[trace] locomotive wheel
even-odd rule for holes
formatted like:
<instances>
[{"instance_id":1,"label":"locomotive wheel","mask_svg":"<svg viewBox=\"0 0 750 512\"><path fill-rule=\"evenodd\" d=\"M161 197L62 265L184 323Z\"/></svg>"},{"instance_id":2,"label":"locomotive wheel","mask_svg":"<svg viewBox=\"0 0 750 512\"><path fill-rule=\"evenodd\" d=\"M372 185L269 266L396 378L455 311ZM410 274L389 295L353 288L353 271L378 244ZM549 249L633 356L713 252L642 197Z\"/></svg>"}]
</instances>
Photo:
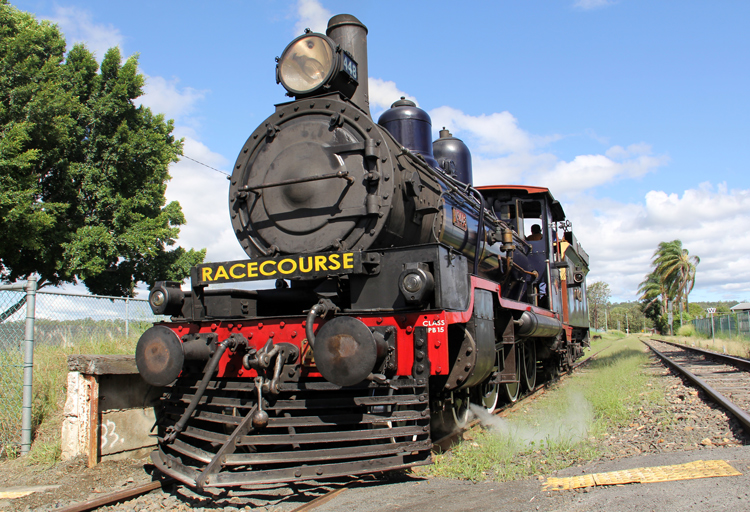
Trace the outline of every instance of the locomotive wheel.
<instances>
[{"instance_id":1,"label":"locomotive wheel","mask_svg":"<svg viewBox=\"0 0 750 512\"><path fill-rule=\"evenodd\" d=\"M518 399L520 394L520 382L522 361L521 360L521 354L517 353L521 350L519 345L517 345L518 349L516 354L515 363L515 378L518 382L502 384L503 394L506 400L511 403L515 403Z\"/></svg>"},{"instance_id":2,"label":"locomotive wheel","mask_svg":"<svg viewBox=\"0 0 750 512\"><path fill-rule=\"evenodd\" d=\"M500 395L500 384L490 382L498 370L500 362L500 352L498 352L496 358L497 359L496 364L490 377L485 380L482 384L472 389L472 403L482 407L490 414L494 412L498 403Z\"/></svg>"},{"instance_id":3,"label":"locomotive wheel","mask_svg":"<svg viewBox=\"0 0 750 512\"><path fill-rule=\"evenodd\" d=\"M452 402L451 413L452 419L456 429L460 429L465 427L468 424L470 415L470 410L469 406L470 402L469 390L467 388L466 390L454 391L451 394Z\"/></svg>"},{"instance_id":4,"label":"locomotive wheel","mask_svg":"<svg viewBox=\"0 0 750 512\"><path fill-rule=\"evenodd\" d=\"M500 385L496 383L493 384L489 383L484 383L477 388L478 399L477 403L483 407L488 413L492 414L495 410L498 403L500 392Z\"/></svg>"},{"instance_id":5,"label":"locomotive wheel","mask_svg":"<svg viewBox=\"0 0 750 512\"><path fill-rule=\"evenodd\" d=\"M469 403L469 390L462 390L449 393L442 399L433 403L432 408L431 428L433 432L433 439L437 439L443 436L448 435L459 429L463 428L468 424L470 415Z\"/></svg>"},{"instance_id":6,"label":"locomotive wheel","mask_svg":"<svg viewBox=\"0 0 750 512\"><path fill-rule=\"evenodd\" d=\"M534 340L525 340L523 347L523 381L526 388L531 391L535 388L536 382L537 367L536 350L536 345Z\"/></svg>"}]
</instances>

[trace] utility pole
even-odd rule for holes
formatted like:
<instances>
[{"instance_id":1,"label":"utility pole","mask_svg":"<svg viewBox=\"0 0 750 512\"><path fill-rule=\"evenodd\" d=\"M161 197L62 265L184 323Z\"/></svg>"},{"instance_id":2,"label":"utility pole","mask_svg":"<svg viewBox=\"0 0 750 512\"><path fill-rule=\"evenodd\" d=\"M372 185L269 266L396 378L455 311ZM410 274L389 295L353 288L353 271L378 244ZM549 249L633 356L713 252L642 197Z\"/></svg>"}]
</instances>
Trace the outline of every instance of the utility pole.
<instances>
[{"instance_id":1,"label":"utility pole","mask_svg":"<svg viewBox=\"0 0 750 512\"><path fill-rule=\"evenodd\" d=\"M605 318L605 333L608 329L608 323L607 312L606 303L604 308Z\"/></svg>"},{"instance_id":2,"label":"utility pole","mask_svg":"<svg viewBox=\"0 0 750 512\"><path fill-rule=\"evenodd\" d=\"M629 334L629 323L627 311L625 312L626 326L626 334Z\"/></svg>"},{"instance_id":3,"label":"utility pole","mask_svg":"<svg viewBox=\"0 0 750 512\"><path fill-rule=\"evenodd\" d=\"M715 341L714 326L713 316L716 310L715 308L707 308L707 312L709 313L711 320L711 322L712 344L715 345Z\"/></svg>"},{"instance_id":4,"label":"utility pole","mask_svg":"<svg viewBox=\"0 0 750 512\"><path fill-rule=\"evenodd\" d=\"M674 335L673 326L673 301L669 300L668 301L668 320L670 331L670 335L672 336Z\"/></svg>"}]
</instances>

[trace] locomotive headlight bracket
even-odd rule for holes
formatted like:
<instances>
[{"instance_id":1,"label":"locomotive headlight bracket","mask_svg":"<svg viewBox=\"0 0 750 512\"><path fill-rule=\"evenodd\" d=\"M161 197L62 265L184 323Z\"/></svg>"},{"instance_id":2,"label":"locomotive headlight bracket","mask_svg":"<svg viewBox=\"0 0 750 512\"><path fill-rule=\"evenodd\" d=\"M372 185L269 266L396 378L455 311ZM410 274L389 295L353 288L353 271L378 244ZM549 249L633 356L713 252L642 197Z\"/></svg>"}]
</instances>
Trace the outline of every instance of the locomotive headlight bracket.
<instances>
[{"instance_id":1,"label":"locomotive headlight bracket","mask_svg":"<svg viewBox=\"0 0 750 512\"><path fill-rule=\"evenodd\" d=\"M299 98L328 92L332 90L340 92L350 98L358 86L357 71L357 64L348 52L344 51L330 38L322 34L307 31L304 35L295 38L286 48L277 62L276 71L277 83L281 83L291 96Z\"/></svg>"},{"instance_id":2,"label":"locomotive headlight bracket","mask_svg":"<svg viewBox=\"0 0 750 512\"><path fill-rule=\"evenodd\" d=\"M427 265L420 263L418 264L407 264L407 268L400 274L398 281L400 291L408 303L414 304L423 302L429 294L434 288L434 278Z\"/></svg>"}]
</instances>

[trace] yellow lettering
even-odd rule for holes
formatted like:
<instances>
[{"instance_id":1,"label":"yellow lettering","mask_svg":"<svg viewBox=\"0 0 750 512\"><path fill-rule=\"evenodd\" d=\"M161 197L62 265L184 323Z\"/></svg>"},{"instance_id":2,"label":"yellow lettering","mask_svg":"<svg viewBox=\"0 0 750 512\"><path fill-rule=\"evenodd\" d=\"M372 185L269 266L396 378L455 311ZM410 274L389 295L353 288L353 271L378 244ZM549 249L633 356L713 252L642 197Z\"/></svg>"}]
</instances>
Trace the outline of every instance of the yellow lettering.
<instances>
[{"instance_id":1,"label":"yellow lettering","mask_svg":"<svg viewBox=\"0 0 750 512\"><path fill-rule=\"evenodd\" d=\"M235 274L235 268L241 268L245 266L242 263L236 264L231 267L230 268L229 273L233 279L240 279L245 277L244 273L239 275Z\"/></svg>"},{"instance_id":2,"label":"yellow lettering","mask_svg":"<svg viewBox=\"0 0 750 512\"><path fill-rule=\"evenodd\" d=\"M343 267L346 269L352 269L353 267L353 253L345 253L343 256Z\"/></svg>"},{"instance_id":3,"label":"yellow lettering","mask_svg":"<svg viewBox=\"0 0 750 512\"><path fill-rule=\"evenodd\" d=\"M205 281L211 281L213 280L211 276L212 270L210 267L203 267L202 270L202 280Z\"/></svg>"},{"instance_id":4,"label":"yellow lettering","mask_svg":"<svg viewBox=\"0 0 750 512\"><path fill-rule=\"evenodd\" d=\"M315 265L315 271L317 272L323 270L321 271L325 271L327 270L326 265L326 257L321 255L316 255L315 257L314 255Z\"/></svg>"},{"instance_id":5,"label":"yellow lettering","mask_svg":"<svg viewBox=\"0 0 750 512\"><path fill-rule=\"evenodd\" d=\"M247 264L247 277L256 277L259 275L257 274L258 268L258 263L256 262L251 262Z\"/></svg>"},{"instance_id":6,"label":"yellow lettering","mask_svg":"<svg viewBox=\"0 0 750 512\"><path fill-rule=\"evenodd\" d=\"M307 257L307 262L308 266L306 269L304 263L304 258L300 257L302 258L299 258L299 267L301 272L308 272L312 271L313 268L312 257Z\"/></svg>"},{"instance_id":7,"label":"yellow lettering","mask_svg":"<svg viewBox=\"0 0 750 512\"><path fill-rule=\"evenodd\" d=\"M290 259L284 259L279 262L278 267L278 271L283 274L289 274L294 272L297 268L297 264L294 260ZM291 268L288 269L290 270L285 270L282 266L283 264L287 262L291 264Z\"/></svg>"},{"instance_id":8,"label":"yellow lettering","mask_svg":"<svg viewBox=\"0 0 750 512\"><path fill-rule=\"evenodd\" d=\"M339 255L337 254L331 254L328 259L329 261L329 270L335 271L341 268L341 264L339 261Z\"/></svg>"},{"instance_id":9,"label":"yellow lettering","mask_svg":"<svg viewBox=\"0 0 750 512\"><path fill-rule=\"evenodd\" d=\"M271 276L277 273L275 269L273 271L269 272L265 270L265 267L270 264L271 265L275 265L275 261L271 260L270 260L263 262L260 266L260 273L265 276Z\"/></svg>"},{"instance_id":10,"label":"yellow lettering","mask_svg":"<svg viewBox=\"0 0 750 512\"><path fill-rule=\"evenodd\" d=\"M216 270L216 274L214 276L214 280L218 280L220 278L229 279L229 277L227 273L225 268L223 266L219 266Z\"/></svg>"}]
</instances>

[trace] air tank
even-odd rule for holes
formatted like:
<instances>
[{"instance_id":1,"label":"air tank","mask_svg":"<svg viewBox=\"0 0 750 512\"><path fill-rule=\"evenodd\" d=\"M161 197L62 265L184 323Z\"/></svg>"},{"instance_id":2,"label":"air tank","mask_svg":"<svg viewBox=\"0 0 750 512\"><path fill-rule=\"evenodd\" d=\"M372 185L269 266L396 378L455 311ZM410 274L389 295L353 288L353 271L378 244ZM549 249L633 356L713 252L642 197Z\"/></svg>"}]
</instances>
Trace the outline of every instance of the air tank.
<instances>
[{"instance_id":1,"label":"air tank","mask_svg":"<svg viewBox=\"0 0 750 512\"><path fill-rule=\"evenodd\" d=\"M399 143L414 153L421 155L430 166L439 167L433 155L433 145L431 141L432 133L431 119L425 111L416 106L414 102L401 97L401 99L392 104L390 109L383 113L378 120L378 124L388 130Z\"/></svg>"},{"instance_id":2,"label":"air tank","mask_svg":"<svg viewBox=\"0 0 750 512\"><path fill-rule=\"evenodd\" d=\"M449 130L444 128L439 132L440 138L433 142L433 154L440 167L449 174L453 175L462 182L473 186L473 178L471 156L469 149L463 141L457 138L453 137Z\"/></svg>"}]
</instances>

